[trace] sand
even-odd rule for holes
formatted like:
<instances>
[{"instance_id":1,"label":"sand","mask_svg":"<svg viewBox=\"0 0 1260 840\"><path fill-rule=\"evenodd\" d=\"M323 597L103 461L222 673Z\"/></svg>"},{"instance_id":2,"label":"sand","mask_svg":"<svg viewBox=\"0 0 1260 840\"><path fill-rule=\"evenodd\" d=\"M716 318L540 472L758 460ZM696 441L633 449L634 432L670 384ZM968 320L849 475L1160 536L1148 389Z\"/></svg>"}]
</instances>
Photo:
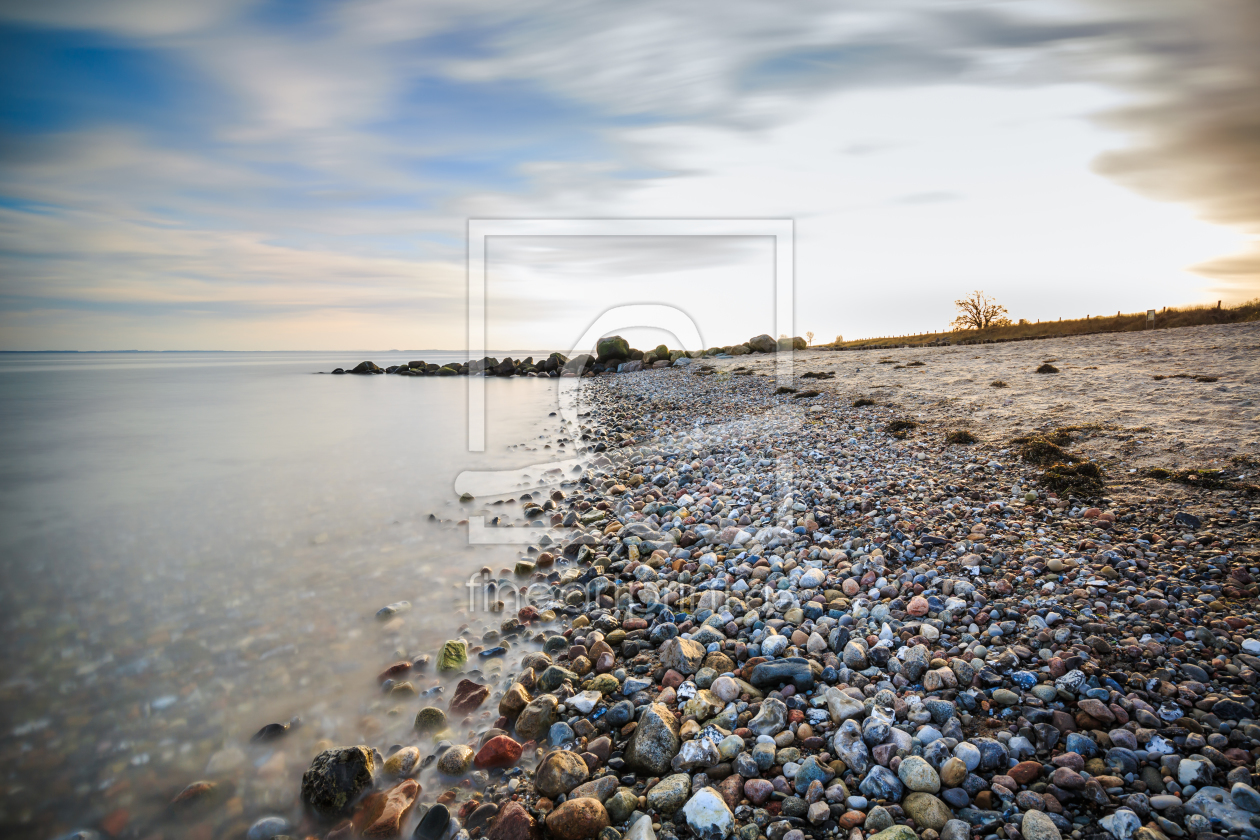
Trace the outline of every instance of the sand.
<instances>
[{"instance_id":1,"label":"sand","mask_svg":"<svg viewBox=\"0 0 1260 840\"><path fill-rule=\"evenodd\" d=\"M900 408L926 426L970 430L984 444L1005 446L1012 438L1040 429L1068 426L1094 426L1072 448L1101 462L1113 477L1158 466L1170 469L1223 467L1237 457L1260 457L1260 322L1075 337L986 345L837 352L820 350L796 352L794 359L795 386L832 393L838 401L865 397ZM747 369L772 376L776 362L771 356L754 355L712 362L719 370ZM835 372L832 380L798 379L806 371ZM1059 374L1037 374L1036 369L1049 360ZM1217 382L1199 382L1175 374L1217 377ZM991 386L996 379L1008 383L1005 389Z\"/></svg>"}]
</instances>

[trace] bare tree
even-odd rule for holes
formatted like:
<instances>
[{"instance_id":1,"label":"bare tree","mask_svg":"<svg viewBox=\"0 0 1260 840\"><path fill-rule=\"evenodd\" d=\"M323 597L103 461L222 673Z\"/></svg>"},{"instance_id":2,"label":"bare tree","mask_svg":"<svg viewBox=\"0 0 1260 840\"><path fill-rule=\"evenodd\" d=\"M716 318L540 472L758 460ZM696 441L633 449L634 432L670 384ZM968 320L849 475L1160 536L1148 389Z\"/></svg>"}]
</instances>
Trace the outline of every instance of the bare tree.
<instances>
[{"instance_id":1,"label":"bare tree","mask_svg":"<svg viewBox=\"0 0 1260 840\"><path fill-rule=\"evenodd\" d=\"M959 313L951 324L951 328L966 330L973 329L980 330L994 327L1011 325L1006 309L977 289L967 297L954 301Z\"/></svg>"},{"instance_id":2,"label":"bare tree","mask_svg":"<svg viewBox=\"0 0 1260 840\"><path fill-rule=\"evenodd\" d=\"M843 340L843 336L838 334L835 339L834 344L838 345L842 343L844 339Z\"/></svg>"},{"instance_id":3,"label":"bare tree","mask_svg":"<svg viewBox=\"0 0 1260 840\"><path fill-rule=\"evenodd\" d=\"M811 346L814 338L814 334L811 330L806 332L807 343Z\"/></svg>"}]
</instances>

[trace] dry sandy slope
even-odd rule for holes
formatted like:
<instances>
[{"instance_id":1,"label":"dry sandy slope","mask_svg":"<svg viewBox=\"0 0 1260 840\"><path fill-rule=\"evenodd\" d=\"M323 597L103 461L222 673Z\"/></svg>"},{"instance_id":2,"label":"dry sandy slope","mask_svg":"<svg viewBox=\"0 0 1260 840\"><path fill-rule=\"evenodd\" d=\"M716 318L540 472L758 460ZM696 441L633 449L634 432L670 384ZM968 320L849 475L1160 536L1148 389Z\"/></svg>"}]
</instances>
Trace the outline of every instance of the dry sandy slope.
<instances>
[{"instance_id":1,"label":"dry sandy slope","mask_svg":"<svg viewBox=\"0 0 1260 840\"><path fill-rule=\"evenodd\" d=\"M834 392L841 401L867 396L934 425L969 429L985 443L1005 447L1013 437L1043 428L1095 423L1108 428L1088 434L1071 448L1101 461L1113 475L1153 466L1171 468L1224 466L1234 455L1260 456L1260 323L1074 337L987 345L841 352L809 351L795 353L794 372L835 371L834 380L797 380L796 386ZM759 373L774 373L774 357L756 355L716 362L718 369L749 368ZM1212 384L1181 378L1153 379L1181 373L1219 377ZM1036 374L1035 369L1052 358L1060 374ZM1009 384L1005 389L989 385L999 379ZM924 366L895 368L917 360Z\"/></svg>"}]
</instances>

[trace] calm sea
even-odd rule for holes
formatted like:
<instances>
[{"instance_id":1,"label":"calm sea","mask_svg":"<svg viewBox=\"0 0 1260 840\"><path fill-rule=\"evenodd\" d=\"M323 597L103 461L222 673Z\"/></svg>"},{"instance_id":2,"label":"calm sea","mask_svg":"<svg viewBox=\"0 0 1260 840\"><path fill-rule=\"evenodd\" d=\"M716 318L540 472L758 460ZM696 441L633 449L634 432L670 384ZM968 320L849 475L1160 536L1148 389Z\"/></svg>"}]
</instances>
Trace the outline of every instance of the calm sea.
<instances>
[{"instance_id":1,"label":"calm sea","mask_svg":"<svg viewBox=\"0 0 1260 840\"><path fill-rule=\"evenodd\" d=\"M479 507L459 502L454 480L461 471L522 468L562 457L564 436L578 436L557 417L557 379L486 379L488 418L485 453L467 453L466 379L314 375L369 358L382 365L418 358L440 363L460 358L454 352L404 354L236 353L0 354L0 623L0 767L0 834L50 838L75 829L93 829L120 837L226 837L263 815L293 816L299 776L320 742L383 744L404 734L423 697L404 705L377 691L374 675L391 662L433 652L470 622L466 581L483 566L509 569L519 553L510 546L471 546L458 521ZM208 816L176 819L167 804L184 785L204 777L223 781L228 798ZM248 738L263 725L296 717L302 726L274 745L251 745ZM373 618L379 607L404 599L415 608L388 625ZM519 515L519 504L485 511Z\"/></svg>"}]
</instances>

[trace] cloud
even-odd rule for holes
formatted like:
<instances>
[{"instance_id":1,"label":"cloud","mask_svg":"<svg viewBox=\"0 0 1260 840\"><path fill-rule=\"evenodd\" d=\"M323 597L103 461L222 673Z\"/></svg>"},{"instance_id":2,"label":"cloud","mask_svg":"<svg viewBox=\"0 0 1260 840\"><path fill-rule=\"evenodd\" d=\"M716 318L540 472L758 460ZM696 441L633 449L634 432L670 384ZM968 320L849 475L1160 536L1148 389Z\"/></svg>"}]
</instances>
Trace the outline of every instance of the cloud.
<instances>
[{"instance_id":1,"label":"cloud","mask_svg":"<svg viewBox=\"0 0 1260 840\"><path fill-rule=\"evenodd\" d=\"M171 36L204 30L231 19L253 4L256 0L141 0L109 0L105 3L94 0L7 0L0 19L32 25L87 30L97 30L117 35L140 37Z\"/></svg>"},{"instance_id":2,"label":"cloud","mask_svg":"<svg viewBox=\"0 0 1260 840\"><path fill-rule=\"evenodd\" d=\"M1152 17L1130 30L1126 50L1135 57L1136 66L1120 81L1138 94L1139 102L1107 113L1106 123L1128 134L1131 146L1103 155L1097 162L1097 171L1158 200L1188 203L1207 220L1240 229L1252 238L1252 246L1243 253L1199 263L1194 269L1217 281L1216 291L1235 300L1260 295L1260 181L1253 174L1260 171L1260 111L1256 100L1260 79L1260 6L1250 0L1228 0L1207 4L1178 0L1166 0L1152 5Z\"/></svg>"},{"instance_id":3,"label":"cloud","mask_svg":"<svg viewBox=\"0 0 1260 840\"><path fill-rule=\"evenodd\" d=\"M813 296L810 313L855 310L833 277L857 275L922 302L920 291L1002 254L1000 277L1032 276L1061 256L1059 201L1095 200L1097 184L1058 186L1085 173L1104 136L1066 130L1101 109L1129 144L1098 160L1097 172L1153 198L1194 206L1206 219L1260 235L1260 186L1238 174L1256 171L1256 8L1253 2L1041 0L1011 4L808 0L790 13L760 2L682 4L660 1L597 8L554 2L360 0L304 6L135 0L108 3L23 0L0 7L0 21L46 54L38 69L66 73L60 87L31 72L22 108L0 109L0 308L124 306L283 314L416 308L448 319L462 294L463 229L466 217L777 215L801 219L800 277ZM742 258L738 249L662 243L633 251L586 249L519 251L523 272L663 277L681 285ZM1168 262L1168 243L1190 227L1178 218L1144 255L1120 234L1092 251L1107 267ZM1210 260L1189 246L1200 269L1235 296L1256 288L1260 252ZM968 250L957 246L984 226L1003 232ZM931 280L917 276L913 256L933 254ZM88 78L104 104L87 108L82 91ZM11 117L20 111L56 116L55 125ZM1131 105L1118 109L1102 90L1123 91ZM148 56L119 71L110 56ZM1158 265L1169 289L1179 264Z\"/></svg>"}]
</instances>

